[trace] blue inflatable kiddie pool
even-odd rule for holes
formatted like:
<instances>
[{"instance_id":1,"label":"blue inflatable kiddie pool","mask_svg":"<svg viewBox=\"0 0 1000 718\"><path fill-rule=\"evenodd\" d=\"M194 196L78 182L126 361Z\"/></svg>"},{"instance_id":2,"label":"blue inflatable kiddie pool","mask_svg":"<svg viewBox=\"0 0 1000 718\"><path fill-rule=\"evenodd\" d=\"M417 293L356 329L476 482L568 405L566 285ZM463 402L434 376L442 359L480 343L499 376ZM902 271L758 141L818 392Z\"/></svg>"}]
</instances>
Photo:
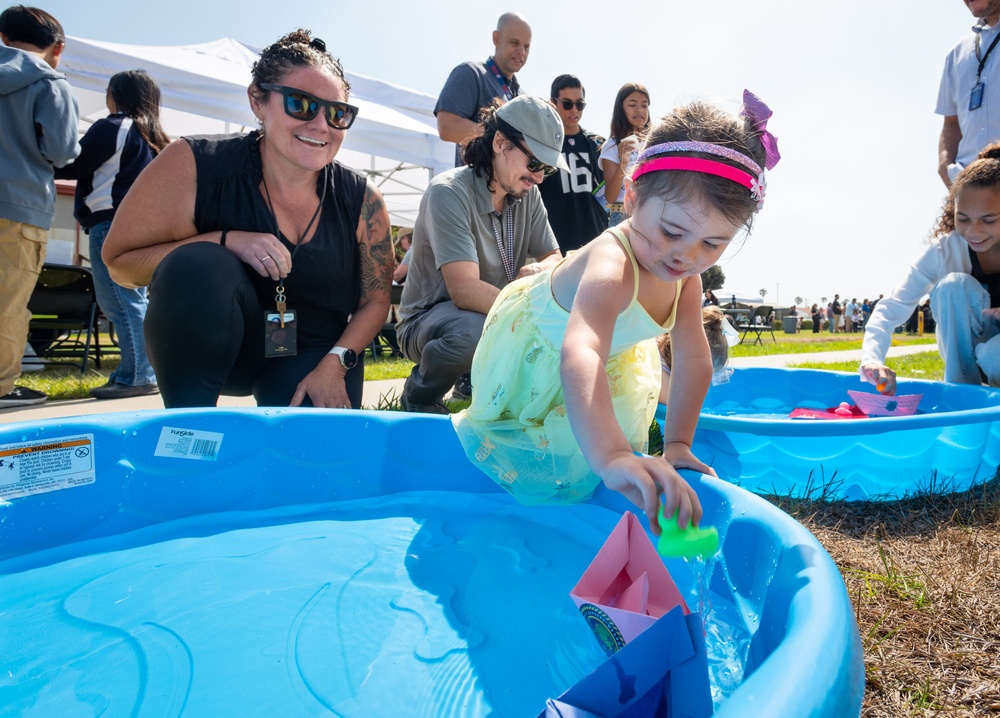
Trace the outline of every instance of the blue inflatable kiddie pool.
<instances>
[{"instance_id":1,"label":"blue inflatable kiddie pool","mask_svg":"<svg viewBox=\"0 0 1000 718\"><path fill-rule=\"evenodd\" d=\"M0 716L163 716L276 715L413 716L546 715L546 704L605 669L618 687L595 697L601 715L618 715L612 706L638 687L617 661L604 655L568 594L625 511L634 508L618 494L600 489L590 502L568 507L522 507L469 464L446 418L380 412L291 409L210 410L128 413L5 425L0 434ZM705 572L678 558L665 563L692 609L707 600L707 634L721 636L740 663L713 695L718 716L858 716L864 688L863 655L855 617L838 569L816 539L796 521L749 492L711 477L690 475L706 510L703 522L719 528L722 552ZM640 662L654 671L666 658L658 645Z\"/></svg>"},{"instance_id":2,"label":"blue inflatable kiddie pool","mask_svg":"<svg viewBox=\"0 0 1000 718\"><path fill-rule=\"evenodd\" d=\"M853 500L901 498L911 493L961 491L995 476L1000 460L1000 389L901 378L896 395L923 394L916 415L843 420L790 419L788 415L795 408L828 409L851 400L848 389L877 393L873 386L860 382L857 374L804 369L736 368L728 383L712 387L706 396L692 448L695 454L725 479L754 492Z\"/></svg>"}]
</instances>

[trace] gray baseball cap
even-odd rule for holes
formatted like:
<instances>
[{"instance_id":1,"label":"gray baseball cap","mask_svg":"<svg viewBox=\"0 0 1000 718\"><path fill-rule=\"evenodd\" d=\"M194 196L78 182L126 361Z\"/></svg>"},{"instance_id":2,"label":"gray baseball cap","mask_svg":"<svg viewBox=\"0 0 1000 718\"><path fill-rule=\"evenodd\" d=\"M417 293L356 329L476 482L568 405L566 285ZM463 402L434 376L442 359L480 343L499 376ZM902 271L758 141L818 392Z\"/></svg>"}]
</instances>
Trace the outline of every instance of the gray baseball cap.
<instances>
[{"instance_id":1,"label":"gray baseball cap","mask_svg":"<svg viewBox=\"0 0 1000 718\"><path fill-rule=\"evenodd\" d=\"M539 97L521 95L502 105L496 112L496 116L522 133L528 148L534 157L545 164L569 171L569 168L562 153L564 130L561 118L551 104Z\"/></svg>"}]
</instances>

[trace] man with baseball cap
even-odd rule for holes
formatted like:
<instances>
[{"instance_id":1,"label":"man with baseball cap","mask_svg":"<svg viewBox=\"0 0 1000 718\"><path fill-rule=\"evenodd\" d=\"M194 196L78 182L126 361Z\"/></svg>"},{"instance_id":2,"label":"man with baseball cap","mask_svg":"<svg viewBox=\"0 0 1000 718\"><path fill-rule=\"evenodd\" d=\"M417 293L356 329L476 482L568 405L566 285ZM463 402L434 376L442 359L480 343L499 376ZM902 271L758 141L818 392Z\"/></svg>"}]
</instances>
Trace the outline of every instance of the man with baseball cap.
<instances>
[{"instance_id":1,"label":"man with baseball cap","mask_svg":"<svg viewBox=\"0 0 1000 718\"><path fill-rule=\"evenodd\" d=\"M443 398L459 377L469 372L487 313L501 289L516 278L540 272L555 264L562 256L551 228L537 186L557 168L567 168L562 152L564 126L552 105L538 97L520 96L502 105L496 102L482 124L482 133L467 142L464 148L465 165L434 177L422 199L413 232L410 267L403 291L397 332L403 354L416 364L403 387L402 403L405 410L447 414Z\"/></svg>"}]
</instances>

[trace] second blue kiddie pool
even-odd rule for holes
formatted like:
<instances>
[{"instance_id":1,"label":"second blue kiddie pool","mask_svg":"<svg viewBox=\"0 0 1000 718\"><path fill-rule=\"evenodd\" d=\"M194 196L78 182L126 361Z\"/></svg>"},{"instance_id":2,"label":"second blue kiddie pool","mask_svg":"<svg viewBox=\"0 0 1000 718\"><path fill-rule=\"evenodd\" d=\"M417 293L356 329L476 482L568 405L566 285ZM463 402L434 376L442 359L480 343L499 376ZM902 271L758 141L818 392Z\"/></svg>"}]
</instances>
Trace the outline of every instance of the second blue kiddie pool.
<instances>
[{"instance_id":1,"label":"second blue kiddie pool","mask_svg":"<svg viewBox=\"0 0 1000 718\"><path fill-rule=\"evenodd\" d=\"M923 394L916 415L842 420L791 419L788 415L795 408L826 409L851 401L848 390L875 392L875 387L860 382L857 374L801 369L735 368L729 383L711 387L706 397L692 448L698 457L712 466L719 476L754 492L796 496L810 495L853 500L898 498L920 491L945 492L963 490L995 476L1000 460L1000 390L978 386L900 379L897 394Z\"/></svg>"},{"instance_id":2,"label":"second blue kiddie pool","mask_svg":"<svg viewBox=\"0 0 1000 718\"><path fill-rule=\"evenodd\" d=\"M546 716L546 702L589 680L592 673L618 664L606 657L568 594L626 510L634 508L618 494L600 489L590 502L566 507L522 507L469 464L446 418L379 412L247 409L146 412L6 425L0 433L0 716L201 716L242 715L435 716ZM704 523L718 527L723 549L709 568L667 558L666 565L691 608L703 607L713 702L718 716L858 716L864 687L862 650L855 617L837 567L810 532L759 497L712 477L689 475L705 507ZM610 669L616 688L594 696L593 714L616 715L615 703L637 692L636 675ZM654 668L667 659L659 644L640 662Z\"/></svg>"}]
</instances>

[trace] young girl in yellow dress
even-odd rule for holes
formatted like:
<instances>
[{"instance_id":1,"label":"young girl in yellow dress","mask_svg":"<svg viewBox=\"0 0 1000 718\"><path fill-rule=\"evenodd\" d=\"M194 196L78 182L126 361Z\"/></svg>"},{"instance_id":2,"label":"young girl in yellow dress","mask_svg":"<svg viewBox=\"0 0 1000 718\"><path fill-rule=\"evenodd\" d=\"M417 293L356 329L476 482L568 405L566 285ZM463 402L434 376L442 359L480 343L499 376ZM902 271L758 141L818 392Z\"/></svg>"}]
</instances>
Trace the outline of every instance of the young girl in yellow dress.
<instances>
[{"instance_id":1,"label":"young girl in yellow dress","mask_svg":"<svg viewBox=\"0 0 1000 718\"><path fill-rule=\"evenodd\" d=\"M471 461L523 503L574 502L588 498L601 480L643 509L657 534L656 514L663 494L665 516L679 509L679 525L700 521L701 507L694 490L676 472L679 467L715 473L689 450L701 406L714 371L702 319L701 273L714 264L740 230L748 230L764 196L764 167L770 169L778 160L776 140L765 128L772 111L747 91L739 118L700 102L675 109L651 130L625 194L630 218L567 257L553 269L509 284L498 296L488 316L472 367L473 401L451 419ZM673 367L662 457L643 456L660 389L660 360L655 338L666 330L672 333Z\"/></svg>"}]
</instances>

